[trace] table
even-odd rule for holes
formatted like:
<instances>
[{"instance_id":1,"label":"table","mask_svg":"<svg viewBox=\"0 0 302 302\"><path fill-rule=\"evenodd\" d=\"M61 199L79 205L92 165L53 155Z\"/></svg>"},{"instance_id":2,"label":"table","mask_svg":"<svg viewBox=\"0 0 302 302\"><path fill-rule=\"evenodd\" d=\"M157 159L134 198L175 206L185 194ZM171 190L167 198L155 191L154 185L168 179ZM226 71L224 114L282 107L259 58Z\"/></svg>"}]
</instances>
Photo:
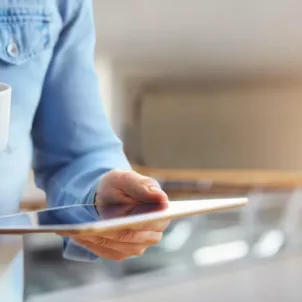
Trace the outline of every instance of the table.
<instances>
[{"instance_id":1,"label":"table","mask_svg":"<svg viewBox=\"0 0 302 302\"><path fill-rule=\"evenodd\" d=\"M202 170L198 169L194 170L190 169L162 169L133 165L134 170L142 174L159 180L163 188L171 198L176 197L189 197L201 193L204 195L223 195L227 194L236 195L240 195L248 192L252 190L276 190L290 190L293 188L302 187L302 172L271 170Z\"/></svg>"}]
</instances>

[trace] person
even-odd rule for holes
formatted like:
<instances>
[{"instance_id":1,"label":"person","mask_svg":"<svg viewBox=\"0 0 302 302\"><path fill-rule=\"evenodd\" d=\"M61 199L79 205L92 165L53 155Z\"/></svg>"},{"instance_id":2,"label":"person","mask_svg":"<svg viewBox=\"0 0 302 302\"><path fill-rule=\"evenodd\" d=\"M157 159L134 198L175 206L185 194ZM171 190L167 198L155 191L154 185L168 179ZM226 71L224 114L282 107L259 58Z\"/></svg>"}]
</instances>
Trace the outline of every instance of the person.
<instances>
[{"instance_id":1,"label":"person","mask_svg":"<svg viewBox=\"0 0 302 302\"><path fill-rule=\"evenodd\" d=\"M48 207L54 207L73 204L88 204L117 201L125 203L148 200L161 203L167 202L167 196L156 181L133 171L123 151L123 144L112 129L103 110L98 89L98 78L94 69L94 57L95 35L92 4L90 0L0 0L0 80L12 87L10 134L6 150L0 154L0 173L1 177L0 196L0 216L18 212L19 202L30 168L34 169L36 185L46 192ZM122 260L134 255L140 255L151 245L158 243L169 221L149 225L144 228L110 233L105 236L75 237L64 235L63 255L67 258L83 261L89 261L101 258L116 260ZM20 293L22 283L20 270L18 288L14 279L14 291L6 301L18 302L22 300ZM11 264L15 274L22 265L21 255ZM0 292L0 297L5 297L5 293ZM8 288L4 285L0 291Z\"/></svg>"}]
</instances>

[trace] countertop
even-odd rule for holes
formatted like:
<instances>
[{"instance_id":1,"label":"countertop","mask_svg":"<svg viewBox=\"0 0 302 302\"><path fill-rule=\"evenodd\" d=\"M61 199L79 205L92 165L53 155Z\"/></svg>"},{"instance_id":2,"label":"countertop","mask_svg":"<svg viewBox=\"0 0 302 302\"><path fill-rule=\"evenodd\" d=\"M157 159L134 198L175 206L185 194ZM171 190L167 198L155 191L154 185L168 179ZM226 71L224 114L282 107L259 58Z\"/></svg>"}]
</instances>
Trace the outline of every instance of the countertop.
<instances>
[{"instance_id":1,"label":"countertop","mask_svg":"<svg viewBox=\"0 0 302 302\"><path fill-rule=\"evenodd\" d=\"M302 187L302 173L293 171L278 171L256 170L210 170L162 169L145 167L133 165L133 169L141 174L155 178L163 182L163 187L170 197L179 196L189 194L198 192L209 193L229 192L236 193L246 192L253 188L260 187L278 189L290 189ZM35 186L33 175L34 174L30 173L21 201L21 209L33 209L40 208L45 206L45 194ZM199 185L192 188L189 184L192 182ZM189 183L188 187L185 186Z\"/></svg>"}]
</instances>

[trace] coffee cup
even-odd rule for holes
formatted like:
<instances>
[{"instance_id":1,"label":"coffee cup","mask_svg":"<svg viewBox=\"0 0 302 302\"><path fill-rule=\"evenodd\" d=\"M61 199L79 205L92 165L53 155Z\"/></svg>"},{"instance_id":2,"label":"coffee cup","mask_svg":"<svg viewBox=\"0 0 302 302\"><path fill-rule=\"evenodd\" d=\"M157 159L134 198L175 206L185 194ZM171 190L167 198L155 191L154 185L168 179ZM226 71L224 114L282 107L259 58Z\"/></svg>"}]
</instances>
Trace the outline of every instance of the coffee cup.
<instances>
[{"instance_id":1,"label":"coffee cup","mask_svg":"<svg viewBox=\"0 0 302 302\"><path fill-rule=\"evenodd\" d=\"M0 152L4 151L7 145L9 136L10 117L11 99L11 87L8 85L4 83L0 83Z\"/></svg>"}]
</instances>

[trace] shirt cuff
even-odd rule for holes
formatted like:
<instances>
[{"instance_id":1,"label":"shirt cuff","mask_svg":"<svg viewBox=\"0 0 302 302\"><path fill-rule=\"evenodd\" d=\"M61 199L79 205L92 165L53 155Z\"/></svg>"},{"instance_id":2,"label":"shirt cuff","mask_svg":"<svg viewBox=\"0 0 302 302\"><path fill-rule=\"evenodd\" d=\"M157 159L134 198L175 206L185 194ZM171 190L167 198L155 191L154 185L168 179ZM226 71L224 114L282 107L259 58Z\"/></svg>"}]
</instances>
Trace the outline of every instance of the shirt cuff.
<instances>
[{"instance_id":1,"label":"shirt cuff","mask_svg":"<svg viewBox=\"0 0 302 302\"><path fill-rule=\"evenodd\" d=\"M100 258L91 252L85 247L81 245L71 238L65 237L63 239L63 258L67 260L70 260L80 262L90 262L95 261L99 259ZM84 201L81 202L81 204L88 205L93 205L96 192L98 185L100 181L98 181L98 183L92 187L92 188L89 192ZM89 212L89 216L91 215L95 221L99 221L99 216L95 207L88 207ZM84 223L86 221L80 221L81 217L78 217L79 221L78 220L79 223L83 222Z\"/></svg>"},{"instance_id":2,"label":"shirt cuff","mask_svg":"<svg viewBox=\"0 0 302 302\"><path fill-rule=\"evenodd\" d=\"M65 259L80 262L91 262L95 261L99 259L100 258L91 252L85 247L81 245L74 240L70 238L64 238L63 241L63 256Z\"/></svg>"},{"instance_id":3,"label":"shirt cuff","mask_svg":"<svg viewBox=\"0 0 302 302\"><path fill-rule=\"evenodd\" d=\"M66 236L63 240L63 257L68 260L84 262L90 262L95 261L100 258L91 252L85 247L79 244L71 238L66 238ZM99 185L106 173L112 170L111 169L101 175L97 182L93 186L83 200L79 200L75 203L89 205L94 203L94 199ZM95 217L95 221L99 221L99 216L95 207L91 207L91 213ZM125 165L125 169L129 170L131 167Z\"/></svg>"}]
</instances>

